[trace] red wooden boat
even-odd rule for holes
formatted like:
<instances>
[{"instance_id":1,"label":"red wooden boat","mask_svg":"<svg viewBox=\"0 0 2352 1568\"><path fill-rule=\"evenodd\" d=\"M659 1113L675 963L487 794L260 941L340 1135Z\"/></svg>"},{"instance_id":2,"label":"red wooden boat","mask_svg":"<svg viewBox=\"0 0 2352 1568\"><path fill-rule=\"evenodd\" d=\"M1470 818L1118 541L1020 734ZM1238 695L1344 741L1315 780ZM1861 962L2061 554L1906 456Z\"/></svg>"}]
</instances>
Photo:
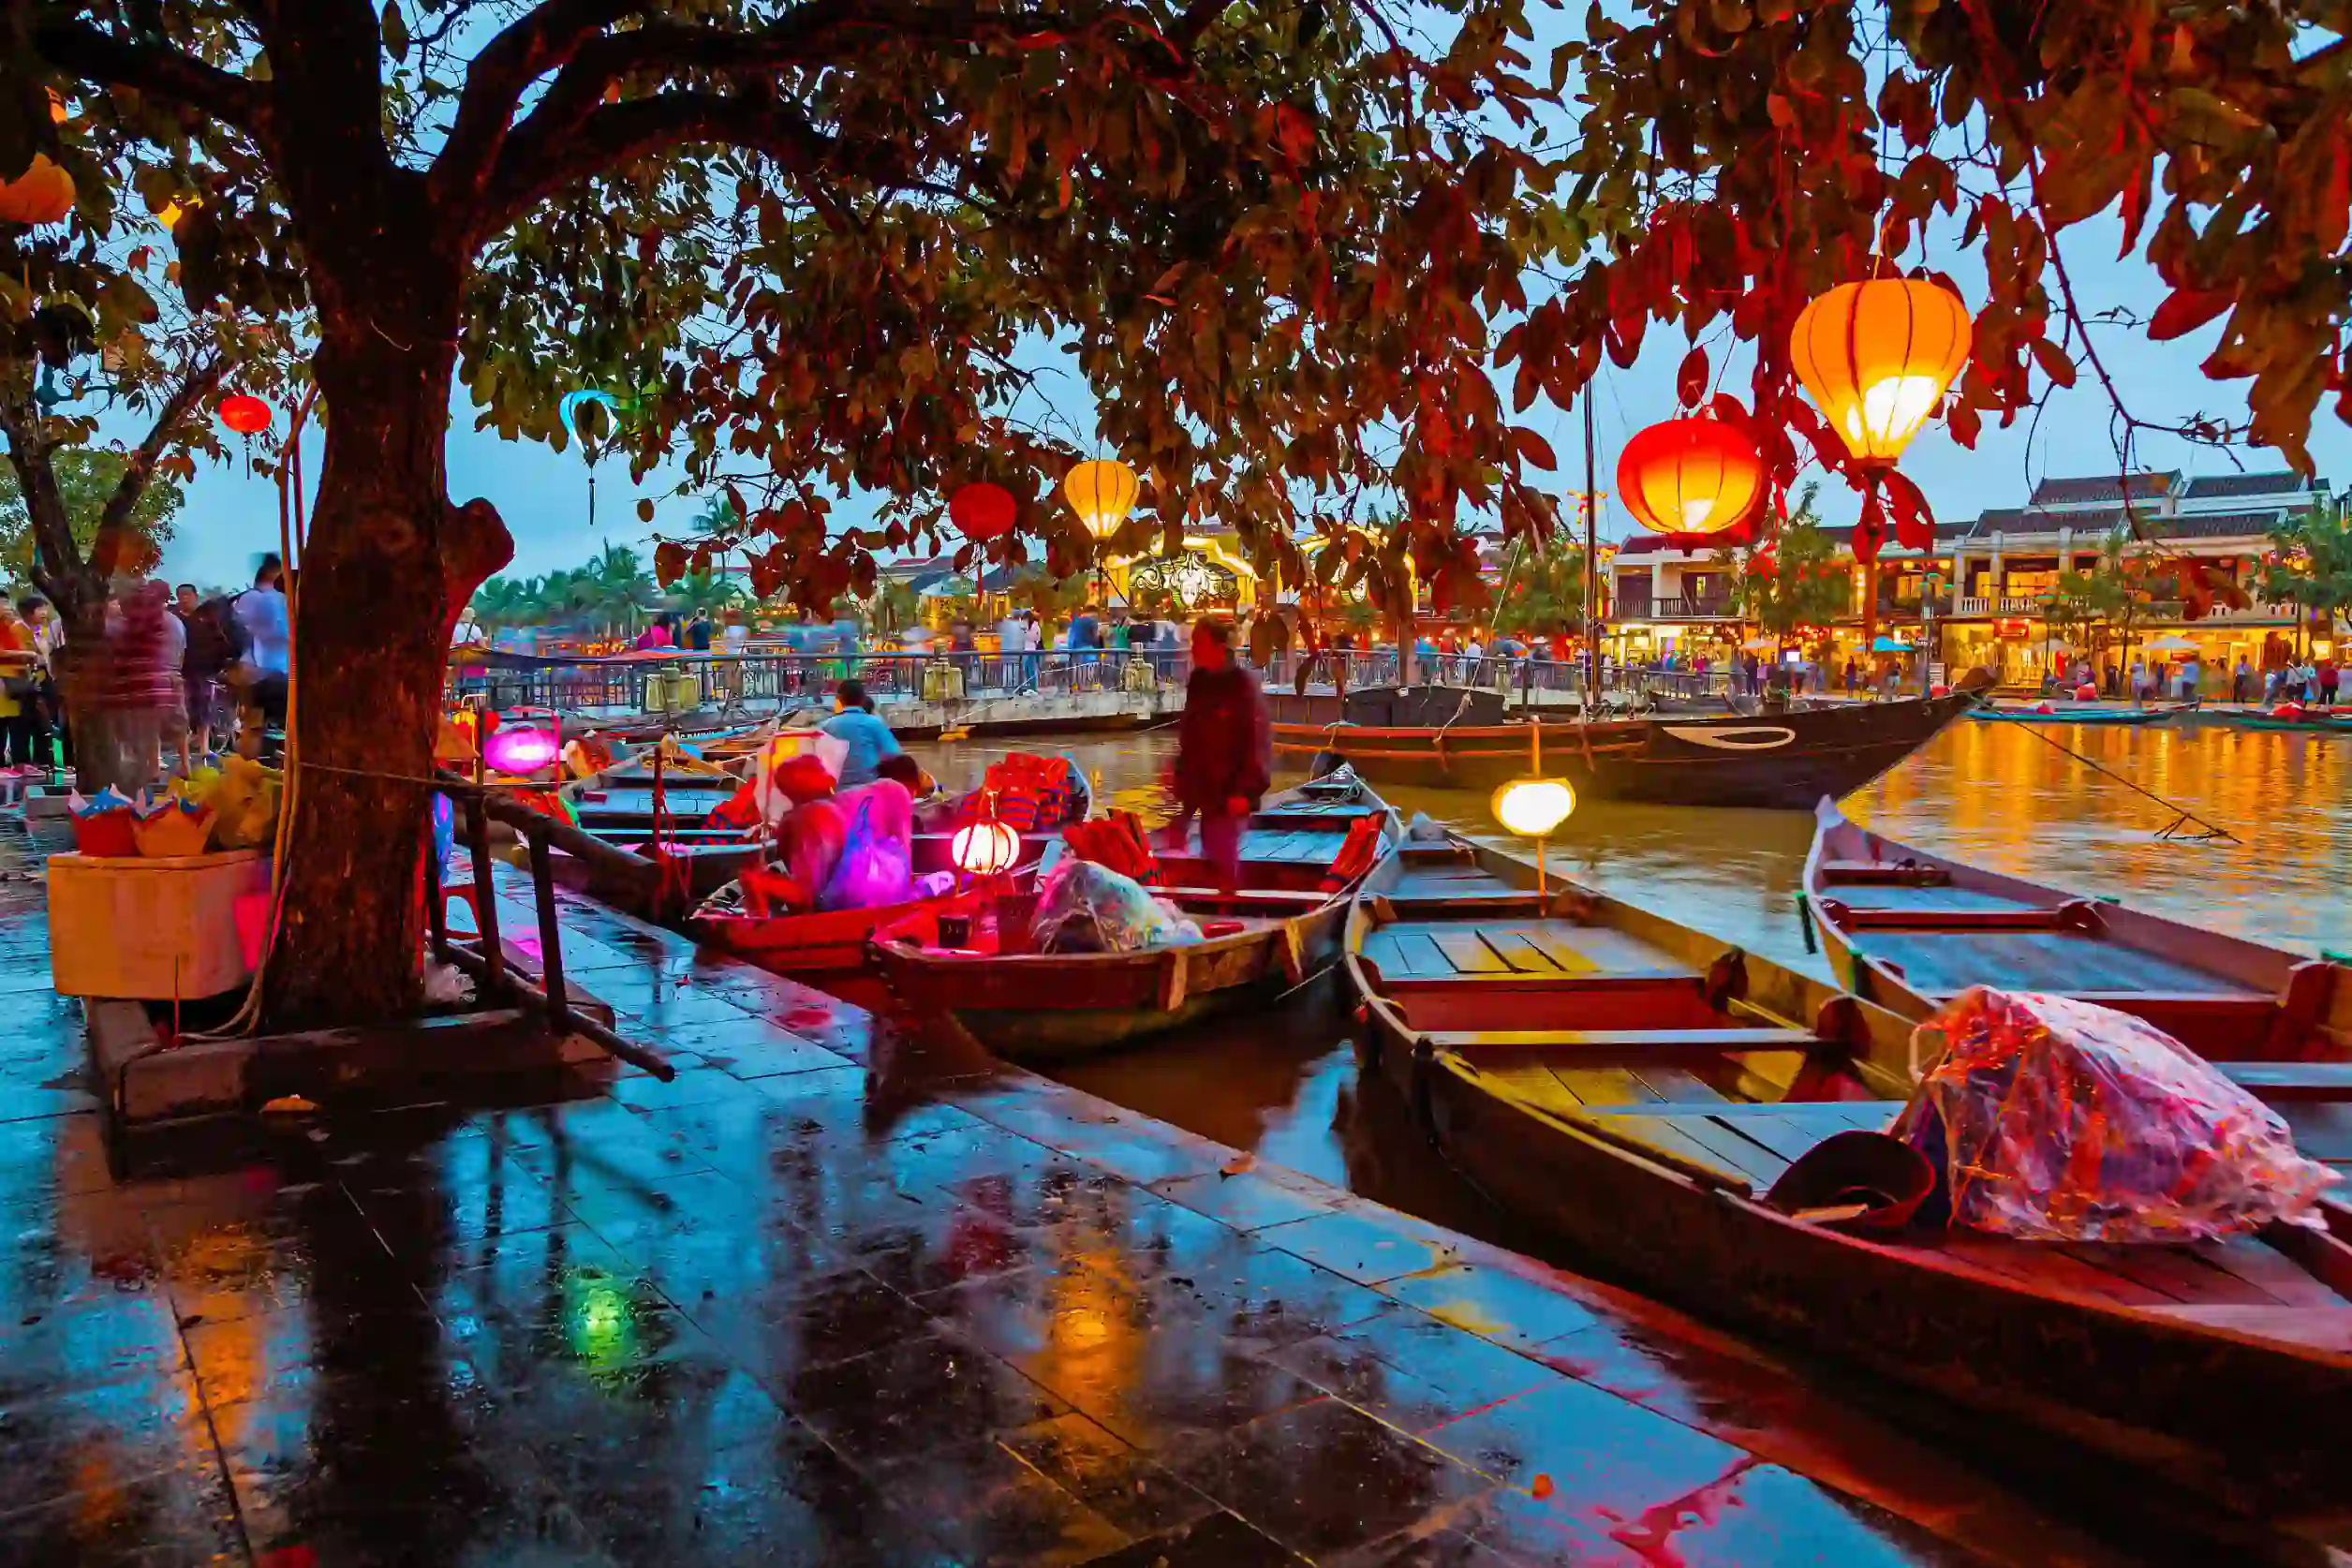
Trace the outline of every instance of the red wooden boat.
<instances>
[{"instance_id":1,"label":"red wooden boat","mask_svg":"<svg viewBox=\"0 0 2352 1568\"><path fill-rule=\"evenodd\" d=\"M2133 910L2110 899L2093 898L1975 867L1868 831L1824 799L1802 878L1808 910L1835 977L1852 992L1908 1018L1924 1017L1973 984L2071 996L2144 1017L2204 1057L2220 1060L2306 1056L2315 1030L2333 1028L2342 1046L2352 1046L2352 969Z\"/></svg>"},{"instance_id":2,"label":"red wooden boat","mask_svg":"<svg viewBox=\"0 0 2352 1568\"><path fill-rule=\"evenodd\" d=\"M1452 1165L1499 1203L1667 1299L1977 1411L2093 1447L2275 1528L2333 1531L2352 1517L2352 1476L2340 1449L2352 1401L2352 1216L2323 1203L2330 1231L2284 1226L2191 1246L2049 1244L1946 1229L1843 1229L1851 1215L1797 1202L1781 1178L1834 1134L1885 1130L1910 1095L1909 1020L1631 905L1574 886L1539 895L1525 865L1458 840L1445 847L1408 846L1358 891L1347 932L1347 964L1367 1009L1358 1044L1366 1072L1391 1084ZM2342 1006L2290 1043L2304 1061L2218 1064L2285 1113L2324 1103L2351 1082L2352 1015Z\"/></svg>"},{"instance_id":3,"label":"red wooden boat","mask_svg":"<svg viewBox=\"0 0 2352 1568\"><path fill-rule=\"evenodd\" d=\"M695 915L681 923L686 934L774 973L806 979L857 972L866 967L869 943L878 928L896 925L928 911L947 910L969 899L968 890L872 908L779 915ZM918 877L937 870L954 870L951 833L919 833L911 836L911 868ZM1058 833L1024 834L1013 874L1014 887L1022 887L1048 846L1058 841Z\"/></svg>"}]
</instances>

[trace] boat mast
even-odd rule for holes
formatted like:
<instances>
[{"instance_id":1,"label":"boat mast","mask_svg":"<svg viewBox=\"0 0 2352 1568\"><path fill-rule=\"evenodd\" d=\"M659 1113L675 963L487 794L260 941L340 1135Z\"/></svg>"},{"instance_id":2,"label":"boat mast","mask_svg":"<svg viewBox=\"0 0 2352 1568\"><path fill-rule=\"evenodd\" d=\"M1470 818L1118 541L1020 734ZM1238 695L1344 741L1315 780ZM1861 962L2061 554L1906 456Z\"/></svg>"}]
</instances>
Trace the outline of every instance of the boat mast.
<instances>
[{"instance_id":1,"label":"boat mast","mask_svg":"<svg viewBox=\"0 0 2352 1568\"><path fill-rule=\"evenodd\" d=\"M1601 626L1597 556L1597 500L1592 400L1595 381L1588 379L1582 401L1584 475L1585 656L1586 667L1582 696L1584 708L1590 713L1597 694L1600 630Z\"/></svg>"}]
</instances>

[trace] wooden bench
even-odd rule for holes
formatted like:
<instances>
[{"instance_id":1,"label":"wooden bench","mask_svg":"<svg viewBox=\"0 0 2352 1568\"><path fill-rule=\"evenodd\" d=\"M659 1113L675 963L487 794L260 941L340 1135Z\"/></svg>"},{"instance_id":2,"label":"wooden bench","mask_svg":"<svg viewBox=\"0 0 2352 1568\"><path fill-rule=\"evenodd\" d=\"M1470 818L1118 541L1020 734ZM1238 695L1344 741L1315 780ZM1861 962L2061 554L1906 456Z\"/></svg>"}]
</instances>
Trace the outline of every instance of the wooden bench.
<instances>
[{"instance_id":1,"label":"wooden bench","mask_svg":"<svg viewBox=\"0 0 2352 1568\"><path fill-rule=\"evenodd\" d=\"M1903 862L1831 861L1823 862L1820 867L1824 881L1829 883L1934 886L1948 885L1951 874L1942 867Z\"/></svg>"},{"instance_id":2,"label":"wooden bench","mask_svg":"<svg viewBox=\"0 0 2352 1568\"><path fill-rule=\"evenodd\" d=\"M1809 1030L1793 1028L1705 1028L1551 1030L1474 1030L1432 1032L1427 1037L1434 1049L1469 1053L1484 1048L1541 1047L1578 1053L1629 1052L1641 1053L1681 1052L1721 1055L1746 1051L1809 1050L1827 1044Z\"/></svg>"},{"instance_id":3,"label":"wooden bench","mask_svg":"<svg viewBox=\"0 0 2352 1568\"><path fill-rule=\"evenodd\" d=\"M2352 1101L2352 1062L2264 1061L2223 1061L2212 1063L2225 1076L2266 1101Z\"/></svg>"}]
</instances>

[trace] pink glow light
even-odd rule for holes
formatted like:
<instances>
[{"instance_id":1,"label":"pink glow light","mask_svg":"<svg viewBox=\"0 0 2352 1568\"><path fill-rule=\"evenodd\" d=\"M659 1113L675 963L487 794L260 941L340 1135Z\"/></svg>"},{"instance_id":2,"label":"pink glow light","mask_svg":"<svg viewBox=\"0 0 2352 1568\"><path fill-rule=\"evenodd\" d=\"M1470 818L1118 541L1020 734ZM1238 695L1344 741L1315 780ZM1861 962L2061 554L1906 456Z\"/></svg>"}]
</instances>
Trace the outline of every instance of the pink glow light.
<instances>
[{"instance_id":1,"label":"pink glow light","mask_svg":"<svg viewBox=\"0 0 2352 1568\"><path fill-rule=\"evenodd\" d=\"M526 774L550 764L560 754L561 744L556 734L549 731L534 729L497 730L489 736L483 759L492 769L504 774Z\"/></svg>"}]
</instances>

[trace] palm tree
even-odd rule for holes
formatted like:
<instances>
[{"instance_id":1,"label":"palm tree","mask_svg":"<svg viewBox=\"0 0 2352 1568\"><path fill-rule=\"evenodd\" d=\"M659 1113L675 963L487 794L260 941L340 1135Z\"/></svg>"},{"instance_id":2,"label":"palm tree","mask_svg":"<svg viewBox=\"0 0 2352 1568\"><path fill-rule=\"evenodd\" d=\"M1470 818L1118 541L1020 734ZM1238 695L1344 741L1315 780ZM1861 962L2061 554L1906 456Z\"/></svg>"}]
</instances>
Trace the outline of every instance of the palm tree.
<instances>
[{"instance_id":1,"label":"palm tree","mask_svg":"<svg viewBox=\"0 0 2352 1568\"><path fill-rule=\"evenodd\" d=\"M2298 648L2304 631L2323 623L2331 636L2337 617L2352 608L2352 522L2338 502L2320 501L2310 511L2272 531L2275 558L2266 561L2259 579L2261 596L2270 601L2291 603L2299 607Z\"/></svg>"},{"instance_id":2,"label":"palm tree","mask_svg":"<svg viewBox=\"0 0 2352 1568\"><path fill-rule=\"evenodd\" d=\"M673 583L662 597L667 608L683 614L707 613L715 617L748 599L748 592L733 578L716 572L689 572Z\"/></svg>"},{"instance_id":3,"label":"palm tree","mask_svg":"<svg viewBox=\"0 0 2352 1568\"><path fill-rule=\"evenodd\" d=\"M471 602L479 622L490 629L533 624L545 618L544 579L514 579L494 577L481 584Z\"/></svg>"},{"instance_id":4,"label":"palm tree","mask_svg":"<svg viewBox=\"0 0 2352 1568\"><path fill-rule=\"evenodd\" d=\"M599 555L574 577L586 600L583 607L609 631L633 632L657 601L656 587L639 555L629 548L608 540Z\"/></svg>"}]
</instances>

